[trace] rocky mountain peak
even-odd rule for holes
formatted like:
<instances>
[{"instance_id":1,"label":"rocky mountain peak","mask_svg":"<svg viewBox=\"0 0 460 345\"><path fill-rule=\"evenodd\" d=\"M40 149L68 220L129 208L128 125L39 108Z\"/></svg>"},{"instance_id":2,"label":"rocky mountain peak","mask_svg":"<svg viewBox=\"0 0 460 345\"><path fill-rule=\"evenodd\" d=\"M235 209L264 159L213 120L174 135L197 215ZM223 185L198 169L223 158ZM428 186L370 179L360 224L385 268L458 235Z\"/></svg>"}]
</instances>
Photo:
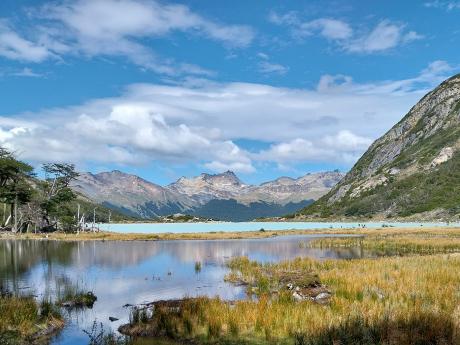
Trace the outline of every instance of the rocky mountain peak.
<instances>
[{"instance_id":1,"label":"rocky mountain peak","mask_svg":"<svg viewBox=\"0 0 460 345\"><path fill-rule=\"evenodd\" d=\"M213 184L230 185L238 186L243 185L243 184L239 178L231 171L225 171L227 172L216 174L208 174L204 173L200 175L203 179L209 183Z\"/></svg>"}]
</instances>

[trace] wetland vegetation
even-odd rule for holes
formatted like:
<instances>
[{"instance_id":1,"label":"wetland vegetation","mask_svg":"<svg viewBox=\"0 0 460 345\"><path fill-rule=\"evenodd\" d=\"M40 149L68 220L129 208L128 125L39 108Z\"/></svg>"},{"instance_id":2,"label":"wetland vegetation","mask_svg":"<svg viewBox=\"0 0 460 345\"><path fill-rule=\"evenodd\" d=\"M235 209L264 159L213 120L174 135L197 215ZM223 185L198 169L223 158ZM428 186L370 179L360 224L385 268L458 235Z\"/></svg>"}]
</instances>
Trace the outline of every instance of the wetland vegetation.
<instances>
[{"instance_id":1,"label":"wetland vegetation","mask_svg":"<svg viewBox=\"0 0 460 345\"><path fill-rule=\"evenodd\" d=\"M346 260L321 260L302 258L274 263L260 263L244 258L235 258L228 263L230 271L225 279L241 284L248 284L248 294L257 296L246 300L229 302L216 298L203 297L153 304L151 308L129 325L120 328L123 333L138 336L163 336L200 343L269 344L458 344L460 340L460 242L459 229L451 231L440 231L434 230L403 232L396 229L390 229L378 234L365 232L369 237L356 239L323 239L311 242L313 246L356 245L357 240L366 248L389 249L397 251L397 256ZM325 303L317 303L313 295L301 300L295 298L295 293L311 291L318 287L326 288L331 298Z\"/></svg>"},{"instance_id":2,"label":"wetland vegetation","mask_svg":"<svg viewBox=\"0 0 460 345\"><path fill-rule=\"evenodd\" d=\"M33 296L27 295L15 295L7 291L2 291L0 295L0 344L30 344L36 342L46 342L47 339L64 326L63 318L58 308L51 302L45 299L39 302Z\"/></svg>"},{"instance_id":3,"label":"wetland vegetation","mask_svg":"<svg viewBox=\"0 0 460 345\"><path fill-rule=\"evenodd\" d=\"M214 239L214 241L114 241L121 239L153 239L151 235L107 234L112 241L73 241L74 235L55 233L40 241L16 241L11 238L25 238L26 234L9 237L4 255L7 281L29 272L36 262L45 262L47 268L86 264L90 270L95 262L110 270L129 265L131 271L138 261L142 270L138 281L127 277L121 282L128 284L133 295L138 291L142 299L125 308L124 290L117 294L115 285L106 294L107 283L114 281L114 275L101 276L102 271L93 272L101 282L93 288L95 293L103 297L95 303L96 315L115 316L122 319L113 323L112 330L119 329L127 338L111 331L110 324L92 329L86 322L84 343L99 344L173 344L177 342L195 344L417 344L458 344L460 340L460 228L419 228L403 229L386 227L379 229L327 229L321 234L311 230L302 231L196 234L164 234L165 238L184 239ZM45 308L40 307L40 298L6 295L14 307L7 307L2 299L2 338L14 335L20 340L29 338L48 323L62 324L63 320L56 312L55 304L44 304ZM55 288L57 305L86 296L89 289L84 285L63 279ZM209 276L243 293L220 295L218 285L203 291ZM172 261L145 261L161 253L170 253L184 262L171 266ZM15 255L20 255L25 248L28 254L37 253L37 260L8 261ZM185 282L196 289L175 293L166 292ZM102 313L96 308L109 306L110 314ZM259 253L269 249L274 251L265 257ZM353 237L321 237L322 235L333 236L353 235ZM101 233L88 238L101 240ZM238 236L245 238L240 241L228 240ZM310 237L280 235L309 234ZM120 314L123 310L131 316L124 318ZM132 253L138 253L139 259L132 258ZM64 272L57 270L58 278ZM155 273L151 279L145 275ZM157 288L161 293L154 297ZM211 261L210 254L217 256Z\"/></svg>"}]
</instances>

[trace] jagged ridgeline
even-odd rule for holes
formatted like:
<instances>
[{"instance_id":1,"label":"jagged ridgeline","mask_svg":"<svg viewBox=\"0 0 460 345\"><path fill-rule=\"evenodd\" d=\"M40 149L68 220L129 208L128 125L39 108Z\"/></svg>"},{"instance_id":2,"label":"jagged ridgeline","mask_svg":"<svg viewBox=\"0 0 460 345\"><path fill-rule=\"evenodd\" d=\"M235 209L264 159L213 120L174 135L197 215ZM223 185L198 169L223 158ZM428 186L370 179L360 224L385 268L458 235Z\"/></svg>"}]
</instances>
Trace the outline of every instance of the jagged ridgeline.
<instances>
[{"instance_id":1,"label":"jagged ridgeline","mask_svg":"<svg viewBox=\"0 0 460 345\"><path fill-rule=\"evenodd\" d=\"M347 175L328 193L313 204L303 209L302 213L310 217L320 217L324 218L337 217L388 218L408 217L414 219L435 219L454 220L459 218L460 212L460 75L456 75L444 82L421 99L409 112L406 116L383 136L375 141Z\"/></svg>"},{"instance_id":2,"label":"jagged ridgeline","mask_svg":"<svg viewBox=\"0 0 460 345\"><path fill-rule=\"evenodd\" d=\"M83 173L73 183L73 189L94 202L103 205L126 215L148 219L179 213L209 218L232 221L245 221L261 217L280 216L291 213L301 209L329 191L344 175L337 171L308 174L296 179L284 177L258 185L249 185L242 182L233 172L229 171L219 174L208 174L204 173L195 177L183 177L166 186L160 186L134 175L124 173L120 171L114 171L95 174Z\"/></svg>"}]
</instances>

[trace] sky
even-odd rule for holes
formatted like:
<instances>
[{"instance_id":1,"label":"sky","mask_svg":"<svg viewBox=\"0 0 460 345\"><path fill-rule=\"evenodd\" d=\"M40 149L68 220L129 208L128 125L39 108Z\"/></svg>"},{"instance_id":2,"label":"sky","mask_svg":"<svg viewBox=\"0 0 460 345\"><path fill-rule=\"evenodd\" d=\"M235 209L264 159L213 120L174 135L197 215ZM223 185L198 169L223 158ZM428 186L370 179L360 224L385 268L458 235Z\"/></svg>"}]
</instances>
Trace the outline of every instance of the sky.
<instances>
[{"instance_id":1,"label":"sky","mask_svg":"<svg viewBox=\"0 0 460 345\"><path fill-rule=\"evenodd\" d=\"M1 0L0 5L0 145L14 151L18 157L37 167L46 162L70 162L82 171L98 172L118 169L163 185L170 183L183 176L234 171L244 182L256 184L282 176L298 177L310 172L333 170L348 171L371 143L398 122L422 96L445 79L459 72L460 1L449 0L403 1L239 1L192 0L188 1L125 0Z\"/></svg>"}]
</instances>

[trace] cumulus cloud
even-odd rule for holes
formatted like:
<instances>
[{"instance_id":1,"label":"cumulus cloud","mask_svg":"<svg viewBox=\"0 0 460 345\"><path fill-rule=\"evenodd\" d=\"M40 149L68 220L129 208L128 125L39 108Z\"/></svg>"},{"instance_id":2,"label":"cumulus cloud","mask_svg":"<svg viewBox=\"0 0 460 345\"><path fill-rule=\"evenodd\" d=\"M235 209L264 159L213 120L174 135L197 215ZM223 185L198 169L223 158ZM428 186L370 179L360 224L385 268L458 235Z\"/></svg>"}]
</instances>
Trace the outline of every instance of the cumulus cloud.
<instances>
[{"instance_id":1,"label":"cumulus cloud","mask_svg":"<svg viewBox=\"0 0 460 345\"><path fill-rule=\"evenodd\" d=\"M159 114L142 105L122 102L122 104L107 104L107 112L100 116L82 113L78 116L80 108L74 112L70 109L66 110L73 114L64 120L51 114L43 122L31 120L12 121L8 118L0 118L0 144L17 152L22 157L34 162L63 161L82 162L86 160L100 162L107 162L123 164L141 164L157 160L182 163L189 161L197 162L208 159L209 168L215 170L226 166L240 172L249 172L253 170L248 154L229 140L216 140L214 131L208 129L192 128L184 124L171 125ZM97 106L93 109L103 109Z\"/></svg>"},{"instance_id":2,"label":"cumulus cloud","mask_svg":"<svg viewBox=\"0 0 460 345\"><path fill-rule=\"evenodd\" d=\"M341 130L333 135L328 135L321 139L315 142L301 138L297 138L286 142L277 143L270 146L269 150L264 150L254 155L255 160L264 160L276 162L284 166L288 163L291 164L304 161L341 162L352 163L359 158L362 153L367 149L372 142L372 138L358 136L348 130Z\"/></svg>"},{"instance_id":3,"label":"cumulus cloud","mask_svg":"<svg viewBox=\"0 0 460 345\"><path fill-rule=\"evenodd\" d=\"M272 162L285 165L311 161L351 163L359 157L373 140L385 132L400 119L423 94L454 70L444 61L435 61L413 78L373 83L358 83L348 76L323 76L315 89L294 89L247 83L218 83L201 79L180 85L135 84L130 86L118 97L93 100L78 106L46 110L36 113L18 114L0 118L0 145L15 149L22 158L38 162L48 161L101 162L128 164L141 164L154 161L189 162L218 171L231 169L242 172L253 172L259 163ZM238 144L244 139L268 143L268 148L255 151Z\"/></svg>"},{"instance_id":4,"label":"cumulus cloud","mask_svg":"<svg viewBox=\"0 0 460 345\"><path fill-rule=\"evenodd\" d=\"M336 43L338 47L348 52L355 53L366 53L368 54L382 52L410 42L422 39L424 37L415 31L408 31L405 24L392 22L388 20L382 20L372 29L366 32L358 32L352 28L350 24L343 20L332 18L319 18L309 21L303 21L297 12L289 12L285 14L279 14L275 12L271 12L269 16L269 21L277 25L283 25L289 28L293 36L299 39L304 39L310 36L318 35Z\"/></svg>"}]
</instances>

